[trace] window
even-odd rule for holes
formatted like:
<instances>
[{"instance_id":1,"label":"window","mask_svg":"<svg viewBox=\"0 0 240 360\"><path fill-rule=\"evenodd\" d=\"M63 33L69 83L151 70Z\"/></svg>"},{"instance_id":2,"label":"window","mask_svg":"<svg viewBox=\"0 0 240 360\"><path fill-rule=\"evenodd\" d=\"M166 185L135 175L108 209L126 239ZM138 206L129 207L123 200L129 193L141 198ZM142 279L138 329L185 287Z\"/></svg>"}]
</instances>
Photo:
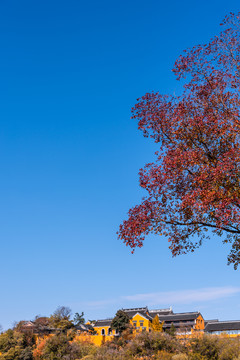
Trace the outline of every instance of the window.
<instances>
[{"instance_id":1,"label":"window","mask_svg":"<svg viewBox=\"0 0 240 360\"><path fill-rule=\"evenodd\" d=\"M105 329L102 329L101 331L101 335L105 335Z\"/></svg>"},{"instance_id":2,"label":"window","mask_svg":"<svg viewBox=\"0 0 240 360\"><path fill-rule=\"evenodd\" d=\"M137 322L135 321L133 321L133 325L136 329L137 325Z\"/></svg>"},{"instance_id":3,"label":"window","mask_svg":"<svg viewBox=\"0 0 240 360\"><path fill-rule=\"evenodd\" d=\"M142 321L140 321L140 327L143 327L144 326L144 322Z\"/></svg>"},{"instance_id":4,"label":"window","mask_svg":"<svg viewBox=\"0 0 240 360\"><path fill-rule=\"evenodd\" d=\"M111 335L112 333L112 329L110 328L108 328L108 335Z\"/></svg>"}]
</instances>

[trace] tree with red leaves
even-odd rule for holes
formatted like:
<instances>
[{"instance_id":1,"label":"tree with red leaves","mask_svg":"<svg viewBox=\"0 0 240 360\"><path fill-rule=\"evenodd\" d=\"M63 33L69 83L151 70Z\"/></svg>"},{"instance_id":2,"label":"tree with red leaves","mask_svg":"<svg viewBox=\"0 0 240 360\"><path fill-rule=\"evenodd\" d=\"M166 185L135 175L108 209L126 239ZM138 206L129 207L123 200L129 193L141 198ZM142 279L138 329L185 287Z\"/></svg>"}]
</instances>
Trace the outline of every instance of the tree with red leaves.
<instances>
[{"instance_id":1,"label":"tree with red leaves","mask_svg":"<svg viewBox=\"0 0 240 360\"><path fill-rule=\"evenodd\" d=\"M222 237L223 242L232 244L227 263L233 263L235 270L240 262L240 150L239 146L240 114L240 15L231 13L221 24L225 29L207 44L196 46L186 51L176 61L173 71L178 79L187 79L181 96L162 95L158 93L148 93L139 99L132 111L132 118L138 119L138 128L143 131L144 137L151 137L159 146L155 162L147 164L140 171L140 186L147 190L148 194L140 204L129 210L129 217L120 226L118 234L120 239L134 250L137 246L142 248L144 237L150 233L167 236L173 256L193 251L202 244L203 239L210 237L205 232L209 230Z\"/></svg>"}]
</instances>

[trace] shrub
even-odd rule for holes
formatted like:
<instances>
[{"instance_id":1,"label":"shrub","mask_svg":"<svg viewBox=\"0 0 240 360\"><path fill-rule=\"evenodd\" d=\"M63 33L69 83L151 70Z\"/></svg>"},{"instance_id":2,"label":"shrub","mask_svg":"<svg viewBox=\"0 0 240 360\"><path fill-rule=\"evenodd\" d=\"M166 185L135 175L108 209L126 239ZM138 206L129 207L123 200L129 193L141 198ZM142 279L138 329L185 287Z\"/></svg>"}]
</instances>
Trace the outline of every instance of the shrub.
<instances>
[{"instance_id":1,"label":"shrub","mask_svg":"<svg viewBox=\"0 0 240 360\"><path fill-rule=\"evenodd\" d=\"M219 347L219 339L216 337L212 335L204 335L201 337L199 337L191 340L190 343L193 354L191 358L191 359L196 360L198 360L196 356L200 355L199 359L203 359L216 360L218 359Z\"/></svg>"},{"instance_id":2,"label":"shrub","mask_svg":"<svg viewBox=\"0 0 240 360\"><path fill-rule=\"evenodd\" d=\"M172 354L164 350L160 350L162 351L158 351L157 355L155 359L158 360L171 360L172 358Z\"/></svg>"},{"instance_id":3,"label":"shrub","mask_svg":"<svg viewBox=\"0 0 240 360\"><path fill-rule=\"evenodd\" d=\"M181 354L177 354L172 356L172 360L188 360L188 356L185 354L179 353Z\"/></svg>"},{"instance_id":4,"label":"shrub","mask_svg":"<svg viewBox=\"0 0 240 360\"><path fill-rule=\"evenodd\" d=\"M157 354L160 351L164 351L172 354L178 351L182 348L181 344L176 339L165 333L157 332L152 332L150 333L146 332L142 332L126 345L127 353L130 356L143 355L141 356Z\"/></svg>"},{"instance_id":5,"label":"shrub","mask_svg":"<svg viewBox=\"0 0 240 360\"><path fill-rule=\"evenodd\" d=\"M239 339L220 338L219 341L219 349L220 347L219 354L219 360L236 360L240 355L240 350Z\"/></svg>"}]
</instances>

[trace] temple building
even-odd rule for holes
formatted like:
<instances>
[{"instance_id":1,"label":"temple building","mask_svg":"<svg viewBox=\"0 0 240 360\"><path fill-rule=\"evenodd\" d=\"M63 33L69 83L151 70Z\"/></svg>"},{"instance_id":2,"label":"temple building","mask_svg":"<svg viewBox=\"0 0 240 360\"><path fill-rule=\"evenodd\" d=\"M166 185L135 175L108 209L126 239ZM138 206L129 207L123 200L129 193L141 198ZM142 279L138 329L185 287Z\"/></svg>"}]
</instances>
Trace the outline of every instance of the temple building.
<instances>
[{"instance_id":1,"label":"temple building","mask_svg":"<svg viewBox=\"0 0 240 360\"><path fill-rule=\"evenodd\" d=\"M204 331L204 320L200 312L174 313L171 307L166 309L155 309L149 310L148 307L143 307L139 308L121 309L129 316L130 323L137 332L146 331L151 332L151 323L156 316L159 318L159 322L163 324L163 330L166 331L170 330L173 325L177 335L190 335L195 332ZM94 329L98 335L105 336L114 336L118 335L115 330L111 329L111 325L112 319L107 319L103 320L98 320L94 325Z\"/></svg>"},{"instance_id":2,"label":"temple building","mask_svg":"<svg viewBox=\"0 0 240 360\"><path fill-rule=\"evenodd\" d=\"M225 334L231 337L235 337L240 335L240 322L239 320L231 321L226 321L210 320L205 323L205 332L210 334L219 335Z\"/></svg>"}]
</instances>

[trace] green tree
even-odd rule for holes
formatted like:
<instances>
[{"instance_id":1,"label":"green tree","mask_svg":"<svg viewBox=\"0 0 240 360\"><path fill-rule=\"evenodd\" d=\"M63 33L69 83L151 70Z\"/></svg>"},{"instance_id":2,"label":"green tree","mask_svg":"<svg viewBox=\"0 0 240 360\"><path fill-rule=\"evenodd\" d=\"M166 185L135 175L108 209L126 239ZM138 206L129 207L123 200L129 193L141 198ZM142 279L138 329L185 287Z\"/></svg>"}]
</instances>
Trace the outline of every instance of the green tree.
<instances>
[{"instance_id":1,"label":"green tree","mask_svg":"<svg viewBox=\"0 0 240 360\"><path fill-rule=\"evenodd\" d=\"M10 329L4 333L0 335L0 353L4 353L6 352L12 347L16 346L17 342L14 336L14 331Z\"/></svg>"},{"instance_id":2,"label":"green tree","mask_svg":"<svg viewBox=\"0 0 240 360\"><path fill-rule=\"evenodd\" d=\"M82 312L81 315L79 313L75 313L73 320L74 324L74 325L78 326L85 323L84 314L84 312Z\"/></svg>"},{"instance_id":3,"label":"green tree","mask_svg":"<svg viewBox=\"0 0 240 360\"><path fill-rule=\"evenodd\" d=\"M19 355L19 360L33 360L33 355L31 346L27 346L29 347L24 348L21 352L20 357Z\"/></svg>"},{"instance_id":4,"label":"green tree","mask_svg":"<svg viewBox=\"0 0 240 360\"><path fill-rule=\"evenodd\" d=\"M59 334L61 335L56 335L52 337L51 337L47 340L43 350L43 355L42 359L45 360L60 360L65 359L70 360L74 360L82 358L81 348L79 343L73 342L69 342L69 338L65 335L63 334Z\"/></svg>"},{"instance_id":5,"label":"green tree","mask_svg":"<svg viewBox=\"0 0 240 360\"><path fill-rule=\"evenodd\" d=\"M175 336L176 332L176 329L173 323L171 323L171 325L170 329L167 329L166 331L169 335L174 336Z\"/></svg>"},{"instance_id":6,"label":"green tree","mask_svg":"<svg viewBox=\"0 0 240 360\"><path fill-rule=\"evenodd\" d=\"M32 347L34 344L34 342L32 338L31 339L25 334L18 331L10 329L0 335L0 360L31 360L33 359L32 354Z\"/></svg>"},{"instance_id":7,"label":"green tree","mask_svg":"<svg viewBox=\"0 0 240 360\"><path fill-rule=\"evenodd\" d=\"M219 350L219 340L217 337L205 335L204 336L196 338L191 341L190 340L191 348L194 354L198 354L203 357L203 359L213 360L217 360L219 357L218 358ZM230 359L230 358L231 357L227 358Z\"/></svg>"},{"instance_id":8,"label":"green tree","mask_svg":"<svg viewBox=\"0 0 240 360\"><path fill-rule=\"evenodd\" d=\"M71 328L73 327L73 323L70 319L71 315L71 309L68 307L61 306L56 309L54 313L50 316L49 321L50 326L54 327L54 328L62 330L66 330Z\"/></svg>"},{"instance_id":9,"label":"green tree","mask_svg":"<svg viewBox=\"0 0 240 360\"><path fill-rule=\"evenodd\" d=\"M118 310L116 314L111 323L111 328L114 329L120 334L127 328L130 321L130 320L127 314L122 310Z\"/></svg>"}]
</instances>

